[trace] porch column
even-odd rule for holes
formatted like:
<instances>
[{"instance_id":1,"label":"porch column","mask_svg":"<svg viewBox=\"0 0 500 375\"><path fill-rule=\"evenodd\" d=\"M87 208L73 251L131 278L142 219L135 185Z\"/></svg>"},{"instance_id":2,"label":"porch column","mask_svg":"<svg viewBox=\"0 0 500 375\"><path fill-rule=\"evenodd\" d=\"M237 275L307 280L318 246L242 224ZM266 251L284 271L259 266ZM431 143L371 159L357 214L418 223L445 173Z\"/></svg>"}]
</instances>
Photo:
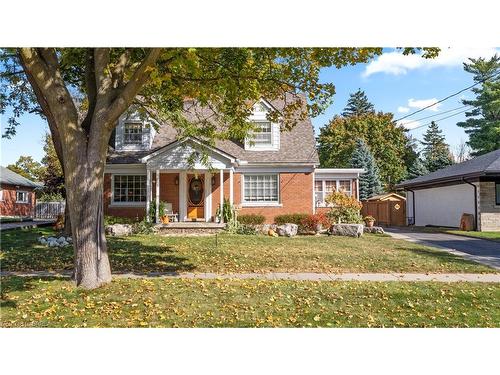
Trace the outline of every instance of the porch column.
<instances>
[{"instance_id":1,"label":"porch column","mask_svg":"<svg viewBox=\"0 0 500 375\"><path fill-rule=\"evenodd\" d=\"M156 170L156 211L156 215L155 217L156 223L159 223L159 214L160 196L160 170Z\"/></svg>"},{"instance_id":2,"label":"porch column","mask_svg":"<svg viewBox=\"0 0 500 375\"><path fill-rule=\"evenodd\" d=\"M221 218L220 222L222 223L224 222L222 213L223 211L224 194L223 191L223 169L220 169L220 188L219 186L220 194L220 214L221 212L220 220Z\"/></svg>"},{"instance_id":3,"label":"porch column","mask_svg":"<svg viewBox=\"0 0 500 375\"><path fill-rule=\"evenodd\" d=\"M186 171L180 171L179 174L179 221L185 221L187 216L187 199L186 195L187 191L187 175Z\"/></svg>"},{"instance_id":4,"label":"porch column","mask_svg":"<svg viewBox=\"0 0 500 375\"><path fill-rule=\"evenodd\" d=\"M204 181L205 190L204 198L205 200L204 205L205 209L204 216L206 222L209 222L211 218L212 208L212 193L211 174L207 171L204 176L205 176Z\"/></svg>"},{"instance_id":5,"label":"porch column","mask_svg":"<svg viewBox=\"0 0 500 375\"><path fill-rule=\"evenodd\" d=\"M152 193L151 178L151 170L147 169L146 191L146 219L149 223L151 221L150 214L149 216L151 197Z\"/></svg>"},{"instance_id":6,"label":"porch column","mask_svg":"<svg viewBox=\"0 0 500 375\"><path fill-rule=\"evenodd\" d=\"M229 201L232 207L234 199L233 194L233 171L231 168L229 171Z\"/></svg>"}]
</instances>

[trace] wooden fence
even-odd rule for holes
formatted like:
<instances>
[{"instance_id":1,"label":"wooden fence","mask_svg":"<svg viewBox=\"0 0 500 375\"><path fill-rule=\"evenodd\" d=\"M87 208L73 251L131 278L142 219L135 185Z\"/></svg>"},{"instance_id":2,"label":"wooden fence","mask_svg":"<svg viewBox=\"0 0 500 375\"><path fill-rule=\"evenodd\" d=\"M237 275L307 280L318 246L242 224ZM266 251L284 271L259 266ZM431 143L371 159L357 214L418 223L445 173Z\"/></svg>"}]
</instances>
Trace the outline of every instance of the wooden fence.
<instances>
[{"instance_id":1,"label":"wooden fence","mask_svg":"<svg viewBox=\"0 0 500 375\"><path fill-rule=\"evenodd\" d=\"M64 215L65 209L65 201L58 202L37 202L35 206L35 218L42 219L56 219L58 215Z\"/></svg>"}]
</instances>

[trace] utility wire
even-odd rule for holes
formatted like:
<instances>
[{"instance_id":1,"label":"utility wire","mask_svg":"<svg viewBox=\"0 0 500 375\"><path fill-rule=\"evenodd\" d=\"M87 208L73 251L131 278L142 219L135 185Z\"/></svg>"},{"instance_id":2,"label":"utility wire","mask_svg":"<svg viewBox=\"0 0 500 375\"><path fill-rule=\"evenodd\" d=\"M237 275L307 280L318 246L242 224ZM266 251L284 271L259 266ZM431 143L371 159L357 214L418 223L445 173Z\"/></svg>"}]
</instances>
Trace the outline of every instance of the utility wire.
<instances>
[{"instance_id":1,"label":"utility wire","mask_svg":"<svg viewBox=\"0 0 500 375\"><path fill-rule=\"evenodd\" d=\"M483 79L483 80L479 81L472 85L458 91L442 99L437 101L434 103L420 109L400 118L393 121L399 121L420 112L424 111L424 110L434 106L446 100L472 88L490 79L495 77L496 76L500 75L500 72L496 73L495 73L490 76Z\"/></svg>"},{"instance_id":2,"label":"utility wire","mask_svg":"<svg viewBox=\"0 0 500 375\"><path fill-rule=\"evenodd\" d=\"M412 131L420 128L428 126L433 122L438 122L446 119L460 114L468 111L473 108L471 107L464 110L439 119L434 120L430 122L416 127L411 129L408 129L408 131Z\"/></svg>"},{"instance_id":3,"label":"utility wire","mask_svg":"<svg viewBox=\"0 0 500 375\"><path fill-rule=\"evenodd\" d=\"M426 119L434 117L443 115L444 114L468 107L470 106L466 105L464 106L462 106L452 109L438 113L428 116L413 120L409 121L403 125L407 125L416 122Z\"/></svg>"}]
</instances>

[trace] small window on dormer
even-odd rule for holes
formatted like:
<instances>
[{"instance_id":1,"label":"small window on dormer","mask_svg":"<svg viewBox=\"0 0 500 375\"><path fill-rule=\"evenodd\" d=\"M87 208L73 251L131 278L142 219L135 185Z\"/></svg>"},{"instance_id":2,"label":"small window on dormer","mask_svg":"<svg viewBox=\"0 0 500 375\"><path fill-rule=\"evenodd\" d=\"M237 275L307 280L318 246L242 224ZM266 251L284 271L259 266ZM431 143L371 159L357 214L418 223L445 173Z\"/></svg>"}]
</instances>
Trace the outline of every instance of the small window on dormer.
<instances>
[{"instance_id":1,"label":"small window on dormer","mask_svg":"<svg viewBox=\"0 0 500 375\"><path fill-rule=\"evenodd\" d=\"M260 121L255 123L255 129L252 133L252 141L256 147L261 146L272 146L272 126L271 122L267 121Z\"/></svg>"},{"instance_id":2,"label":"small window on dormer","mask_svg":"<svg viewBox=\"0 0 500 375\"><path fill-rule=\"evenodd\" d=\"M128 122L124 124L124 145L142 145L143 141L143 127L142 123L134 122Z\"/></svg>"}]
</instances>

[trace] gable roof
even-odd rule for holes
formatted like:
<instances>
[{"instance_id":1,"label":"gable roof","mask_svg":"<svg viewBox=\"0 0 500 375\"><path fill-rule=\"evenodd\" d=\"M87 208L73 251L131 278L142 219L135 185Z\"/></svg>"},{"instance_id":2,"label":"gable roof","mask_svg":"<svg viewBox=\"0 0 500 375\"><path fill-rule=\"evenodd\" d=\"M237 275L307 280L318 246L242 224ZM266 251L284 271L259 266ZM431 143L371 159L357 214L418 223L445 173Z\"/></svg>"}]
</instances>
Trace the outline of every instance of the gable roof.
<instances>
[{"instance_id":1,"label":"gable roof","mask_svg":"<svg viewBox=\"0 0 500 375\"><path fill-rule=\"evenodd\" d=\"M0 181L3 184L7 184L19 186L30 187L35 188L43 186L42 184L32 181L16 173L5 167L1 166Z\"/></svg>"},{"instance_id":2,"label":"gable roof","mask_svg":"<svg viewBox=\"0 0 500 375\"><path fill-rule=\"evenodd\" d=\"M246 150L242 142L230 140L217 140L214 148L237 159L246 161L251 164L266 163L291 163L320 164L316 148L313 126L308 115L306 119L298 120L297 124L290 130L280 130L280 149L275 151L252 151ZM178 133L172 124L166 123L160 126L153 140L151 149L147 151L111 151L108 155L108 163L118 164L131 163L140 163L142 158L161 149L166 146L178 141ZM211 109L192 104L185 111L186 118L192 122L211 121L216 117ZM288 94L285 98L267 102L274 108L279 111L285 107L286 100L291 100ZM222 129L226 128L228 124L215 124ZM300 96L305 107L305 97Z\"/></svg>"},{"instance_id":3,"label":"gable roof","mask_svg":"<svg viewBox=\"0 0 500 375\"><path fill-rule=\"evenodd\" d=\"M396 186L397 188L414 187L418 186L431 185L435 183L458 181L464 178L469 178L490 175L500 175L500 148L498 150L482 155L464 162L452 165L446 168L441 169L426 175L415 178L410 180L404 181Z\"/></svg>"},{"instance_id":4,"label":"gable roof","mask_svg":"<svg viewBox=\"0 0 500 375\"><path fill-rule=\"evenodd\" d=\"M387 194L376 195L371 197L366 200L369 201L376 201L378 200L383 201L392 199L401 200L406 200L406 198L398 194L394 193L385 193Z\"/></svg>"}]
</instances>

